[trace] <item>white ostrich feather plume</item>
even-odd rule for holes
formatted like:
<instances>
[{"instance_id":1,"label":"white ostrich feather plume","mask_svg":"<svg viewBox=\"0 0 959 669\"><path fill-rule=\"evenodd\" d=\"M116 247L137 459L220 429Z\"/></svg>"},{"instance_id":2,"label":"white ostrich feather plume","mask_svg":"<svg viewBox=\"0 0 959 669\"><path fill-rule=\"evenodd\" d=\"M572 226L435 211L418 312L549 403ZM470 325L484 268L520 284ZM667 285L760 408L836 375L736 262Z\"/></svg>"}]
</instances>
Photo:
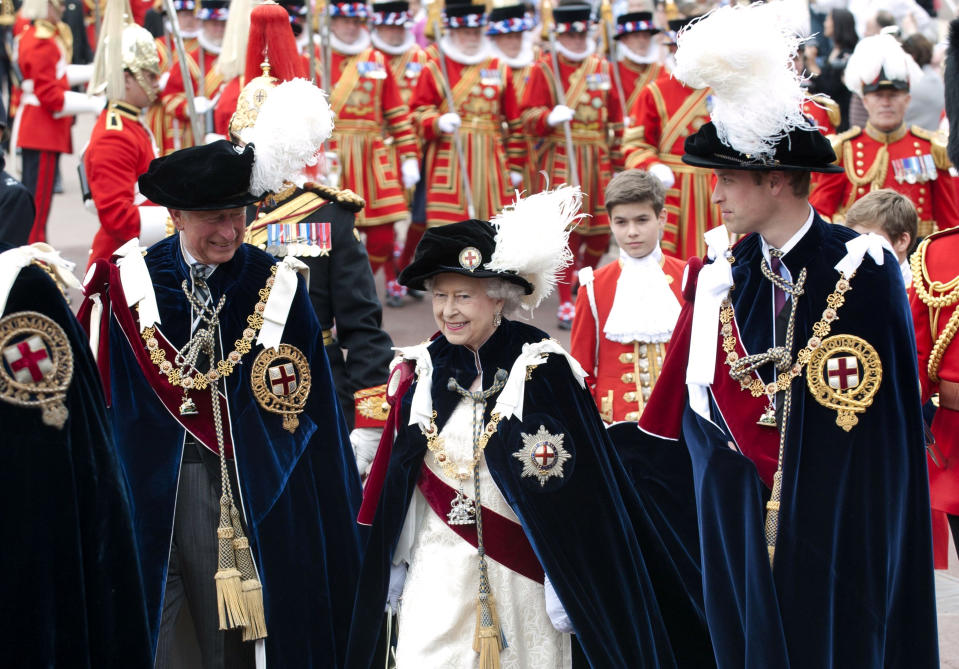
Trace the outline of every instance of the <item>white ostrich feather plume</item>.
<instances>
[{"instance_id":1,"label":"white ostrich feather plume","mask_svg":"<svg viewBox=\"0 0 959 669\"><path fill-rule=\"evenodd\" d=\"M918 64L902 48L897 40L890 34L880 34L864 38L859 41L848 61L844 75L844 83L850 90L858 95L862 95L862 85L873 82L879 77L880 70L884 70L886 77L892 80L904 80L912 84L923 76Z\"/></svg>"},{"instance_id":2,"label":"white ostrich feather plume","mask_svg":"<svg viewBox=\"0 0 959 669\"><path fill-rule=\"evenodd\" d=\"M582 193L579 187L562 185L552 190L548 190L525 197L517 194L516 199L490 221L496 231L495 250L486 266L488 270L514 272L532 284L534 293L523 298L522 307L531 312L552 292L559 278L559 273L572 262L573 258L568 248L568 238L571 231L585 215L580 213Z\"/></svg>"},{"instance_id":3,"label":"white ostrich feather plume","mask_svg":"<svg viewBox=\"0 0 959 669\"><path fill-rule=\"evenodd\" d=\"M280 191L285 184L292 183L302 187L306 180L305 168L316 164L324 142L331 136L333 128L333 114L324 92L305 79L294 79L279 85L270 91L258 114L256 122L249 135L249 141L255 145L256 157L252 173L250 190L255 195Z\"/></svg>"},{"instance_id":4,"label":"white ostrich feather plume","mask_svg":"<svg viewBox=\"0 0 959 669\"><path fill-rule=\"evenodd\" d=\"M776 144L796 128L809 129L814 127L802 113L803 92L801 75L791 65L801 41L775 5L756 4L748 6L728 6L715 9L679 33L673 74L687 85L695 89L712 88L713 104L710 115L720 140L742 154L771 158Z\"/></svg>"}]
</instances>

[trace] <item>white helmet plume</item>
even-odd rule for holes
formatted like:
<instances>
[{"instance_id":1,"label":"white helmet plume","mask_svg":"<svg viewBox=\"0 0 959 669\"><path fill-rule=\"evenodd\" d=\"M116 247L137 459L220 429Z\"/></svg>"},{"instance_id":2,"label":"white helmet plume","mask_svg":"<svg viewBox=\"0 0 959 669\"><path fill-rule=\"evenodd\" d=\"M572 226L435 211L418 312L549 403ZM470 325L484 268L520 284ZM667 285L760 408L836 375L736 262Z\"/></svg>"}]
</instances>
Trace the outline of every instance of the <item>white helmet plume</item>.
<instances>
[{"instance_id":1,"label":"white helmet plume","mask_svg":"<svg viewBox=\"0 0 959 669\"><path fill-rule=\"evenodd\" d=\"M714 10L692 23L679 34L673 74L687 85L697 89L710 87L713 92L713 105L710 115L720 141L742 154L762 158L772 158L776 145L794 129L811 129L815 126L802 114L803 93L801 76L791 65L801 40L773 5L756 4L748 6L726 6Z\"/></svg>"},{"instance_id":2,"label":"white helmet plume","mask_svg":"<svg viewBox=\"0 0 959 669\"><path fill-rule=\"evenodd\" d=\"M849 90L861 96L865 85L875 82L882 71L887 79L893 81L904 81L910 85L922 77L922 71L913 59L902 48L898 41L890 34L879 34L862 39L856 46L853 53L849 58L844 74L844 82Z\"/></svg>"},{"instance_id":3,"label":"white helmet plume","mask_svg":"<svg viewBox=\"0 0 959 669\"><path fill-rule=\"evenodd\" d=\"M302 187L307 179L305 167L316 165L323 144L333 133L333 113L327 101L325 93L307 80L298 78L278 85L268 93L267 99L260 108L255 124L250 130L249 141L255 145L256 154L250 189L253 194L260 195L266 192L278 192L289 182Z\"/></svg>"},{"instance_id":4,"label":"white helmet plume","mask_svg":"<svg viewBox=\"0 0 959 669\"><path fill-rule=\"evenodd\" d=\"M495 249L489 262L485 266L488 270L513 272L530 282L534 292L522 299L522 307L531 312L550 294L558 281L560 272L572 262L572 255L568 247L568 238L571 231L586 214L579 213L582 203L582 193L578 187L563 185L555 189L548 190L525 197L517 193L516 200L489 221L496 231Z\"/></svg>"}]
</instances>

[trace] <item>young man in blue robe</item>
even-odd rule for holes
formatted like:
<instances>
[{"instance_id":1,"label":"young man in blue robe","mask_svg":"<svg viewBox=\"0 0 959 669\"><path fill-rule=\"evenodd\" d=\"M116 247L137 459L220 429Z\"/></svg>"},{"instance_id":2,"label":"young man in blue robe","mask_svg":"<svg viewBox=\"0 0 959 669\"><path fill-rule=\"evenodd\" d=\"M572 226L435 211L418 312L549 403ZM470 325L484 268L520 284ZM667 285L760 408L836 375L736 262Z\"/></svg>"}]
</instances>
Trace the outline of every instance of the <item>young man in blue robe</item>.
<instances>
[{"instance_id":1,"label":"young man in blue robe","mask_svg":"<svg viewBox=\"0 0 959 669\"><path fill-rule=\"evenodd\" d=\"M710 256L689 262L684 293L687 298L662 375L639 426L645 433L679 441L690 453L698 518L706 617L719 667L937 667L938 657L927 478L912 325L897 262L876 237L825 223L808 203L809 173L837 171L832 146L799 111L802 97L798 78L786 68L797 41L765 7L721 8L681 35L674 74L691 86L714 88L713 119L685 141L685 163L713 169L717 180L711 201L721 208L725 226L705 234ZM728 65L732 62L773 63L744 72ZM729 232L743 237L730 247Z\"/></svg>"}]
</instances>

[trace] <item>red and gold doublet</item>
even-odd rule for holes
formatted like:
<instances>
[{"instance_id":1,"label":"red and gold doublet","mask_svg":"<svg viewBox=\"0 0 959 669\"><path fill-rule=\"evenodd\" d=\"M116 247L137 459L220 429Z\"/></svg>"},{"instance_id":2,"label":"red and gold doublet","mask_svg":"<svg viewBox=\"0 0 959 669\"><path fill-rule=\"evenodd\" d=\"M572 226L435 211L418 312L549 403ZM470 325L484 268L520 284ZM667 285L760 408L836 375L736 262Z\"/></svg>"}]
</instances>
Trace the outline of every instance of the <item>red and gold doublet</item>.
<instances>
[{"instance_id":1,"label":"red and gold doublet","mask_svg":"<svg viewBox=\"0 0 959 669\"><path fill-rule=\"evenodd\" d=\"M387 60L403 104L409 106L422 70L427 61L427 54L423 49L414 43L412 47L399 54L395 55L380 51Z\"/></svg>"},{"instance_id":2,"label":"red and gold doublet","mask_svg":"<svg viewBox=\"0 0 959 669\"><path fill-rule=\"evenodd\" d=\"M577 296L576 313L571 332L571 354L587 372L587 380L602 419L607 423L639 420L659 375L668 344L635 341L627 344L608 340L602 335L613 304L622 268L622 261L616 261L595 271L593 288L599 320L598 329L589 301L587 289L581 287ZM681 288L685 262L663 254L661 264L670 288L682 306ZM597 360L597 331L600 337Z\"/></svg>"},{"instance_id":3,"label":"red and gold doublet","mask_svg":"<svg viewBox=\"0 0 959 669\"><path fill-rule=\"evenodd\" d=\"M190 147L198 144L197 139L193 137L193 131L189 117L183 79L178 57L174 56L169 76L161 98L163 106L164 143L160 150L165 155L177 149ZM188 67L191 78L191 84L196 95L201 95L211 99L215 97L223 82L215 66L218 54L207 50L198 44L194 48L187 51ZM197 82L202 78L203 84L201 89L197 89ZM198 139L202 144L203 138Z\"/></svg>"},{"instance_id":4,"label":"red and gold doublet","mask_svg":"<svg viewBox=\"0 0 959 669\"><path fill-rule=\"evenodd\" d=\"M523 171L525 147L521 136L519 108L508 67L491 57L475 65L465 65L445 56L445 61L452 93L454 110L448 108L439 54L434 46L427 50L429 58L414 92L412 106L416 125L425 144L426 212L427 226L434 226L461 221L469 217L460 167L452 135L441 132L436 123L441 115L451 111L457 113L462 121L459 133L469 175L475 209L475 218L488 220L511 201L514 193L508 177L508 170ZM504 147L504 123L509 130Z\"/></svg>"},{"instance_id":5,"label":"red and gold doublet","mask_svg":"<svg viewBox=\"0 0 959 669\"><path fill-rule=\"evenodd\" d=\"M334 83L328 100L336 118L330 147L338 154L340 162L340 187L354 191L366 201L367 207L356 214L355 226L362 227L394 223L407 213L407 205L403 194L397 160L417 157L417 148L408 107L403 101L392 71L385 55L370 46L357 54L344 54L332 49L330 69ZM384 133L393 139L393 149L383 142Z\"/></svg>"},{"instance_id":6,"label":"red and gold doublet","mask_svg":"<svg viewBox=\"0 0 959 669\"><path fill-rule=\"evenodd\" d=\"M710 203L712 184L711 170L687 165L681 161L686 137L695 132L710 119L706 103L710 90L695 90L686 86L663 70L659 77L640 92L630 114L636 124L625 131L624 148L626 168L648 169L653 163L663 163L675 173L676 182L667 192L666 199L667 221L661 245L663 252L682 259L695 255L701 257L705 252L703 237L705 232L721 223L721 215L718 207Z\"/></svg>"},{"instance_id":7,"label":"red and gold doublet","mask_svg":"<svg viewBox=\"0 0 959 669\"><path fill-rule=\"evenodd\" d=\"M632 127L637 123L632 111L643 88L657 79L663 70L662 66L658 63L643 64L635 63L627 59L619 61L619 69L624 93L626 97L624 108L629 116L629 122L628 127Z\"/></svg>"},{"instance_id":8,"label":"red and gold doublet","mask_svg":"<svg viewBox=\"0 0 959 669\"><path fill-rule=\"evenodd\" d=\"M72 47L69 29L65 24L57 26L45 20L38 20L20 34L18 48L18 62L23 78L17 132L17 147L59 153L72 153L71 125L74 118L70 115L55 117L64 107L64 93L70 89L66 73Z\"/></svg>"},{"instance_id":9,"label":"red and gold doublet","mask_svg":"<svg viewBox=\"0 0 959 669\"><path fill-rule=\"evenodd\" d=\"M537 138L524 131L523 136L525 155L523 170L523 184L520 188L528 189L533 187L534 179L539 162L538 155ZM517 100L521 103L533 68L539 57L535 57L528 65L518 68L510 68L513 86ZM538 53L538 49L533 53Z\"/></svg>"},{"instance_id":10,"label":"red and gold doublet","mask_svg":"<svg viewBox=\"0 0 959 669\"><path fill-rule=\"evenodd\" d=\"M622 168L621 144L623 132L622 108L614 86L610 63L600 56L590 55L578 63L557 55L565 98L561 99L556 87L549 58L545 56L534 65L522 100L524 128L528 134L544 141L540 154L538 171L545 173L535 190L570 182L564 125L550 127L546 120L550 112L558 103L572 108L575 115L569 126L575 151L576 168L584 198L583 212L592 215L580 224L576 231L582 235L609 234L609 223L604 201L605 188L612 177L613 167Z\"/></svg>"},{"instance_id":11,"label":"red and gold doublet","mask_svg":"<svg viewBox=\"0 0 959 669\"><path fill-rule=\"evenodd\" d=\"M102 258L106 260L124 243L140 234L140 220L139 205L151 205L139 192L136 179L148 170L149 164L156 156L155 144L148 129L139 119L139 109L121 102L111 101L98 117L88 146L84 154L84 166L100 224L93 241L90 262Z\"/></svg>"},{"instance_id":12,"label":"red and gold doublet","mask_svg":"<svg viewBox=\"0 0 959 669\"><path fill-rule=\"evenodd\" d=\"M889 133L881 132L868 123L864 130L856 126L841 134L831 137L838 163L846 169L844 173L815 175L810 203L819 213L837 222L844 220L846 211L858 199L875 189L890 188L908 197L916 208L919 220L919 236L926 236L937 230L955 227L959 222L954 182L948 171L951 164L946 153L945 140L915 125L910 130L904 125ZM904 161L910 161L923 172L915 178L915 172L905 172L911 167Z\"/></svg>"}]
</instances>

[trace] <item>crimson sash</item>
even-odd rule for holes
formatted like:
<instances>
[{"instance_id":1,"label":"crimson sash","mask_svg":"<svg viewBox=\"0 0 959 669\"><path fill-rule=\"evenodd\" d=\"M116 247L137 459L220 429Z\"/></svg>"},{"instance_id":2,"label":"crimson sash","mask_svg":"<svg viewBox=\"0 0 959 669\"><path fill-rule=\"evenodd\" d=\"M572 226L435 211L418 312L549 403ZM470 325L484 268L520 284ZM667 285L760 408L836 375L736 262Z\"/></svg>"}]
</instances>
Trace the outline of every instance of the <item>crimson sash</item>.
<instances>
[{"instance_id":1,"label":"crimson sash","mask_svg":"<svg viewBox=\"0 0 959 669\"><path fill-rule=\"evenodd\" d=\"M483 506L482 515L485 554L490 558L529 579L539 583L544 583L544 571L529 542L521 525ZM457 491L438 477L424 462L422 468L418 486L432 509L440 518L445 520ZM448 525L450 529L474 547L478 546L477 530L474 523L463 525Z\"/></svg>"}]
</instances>

